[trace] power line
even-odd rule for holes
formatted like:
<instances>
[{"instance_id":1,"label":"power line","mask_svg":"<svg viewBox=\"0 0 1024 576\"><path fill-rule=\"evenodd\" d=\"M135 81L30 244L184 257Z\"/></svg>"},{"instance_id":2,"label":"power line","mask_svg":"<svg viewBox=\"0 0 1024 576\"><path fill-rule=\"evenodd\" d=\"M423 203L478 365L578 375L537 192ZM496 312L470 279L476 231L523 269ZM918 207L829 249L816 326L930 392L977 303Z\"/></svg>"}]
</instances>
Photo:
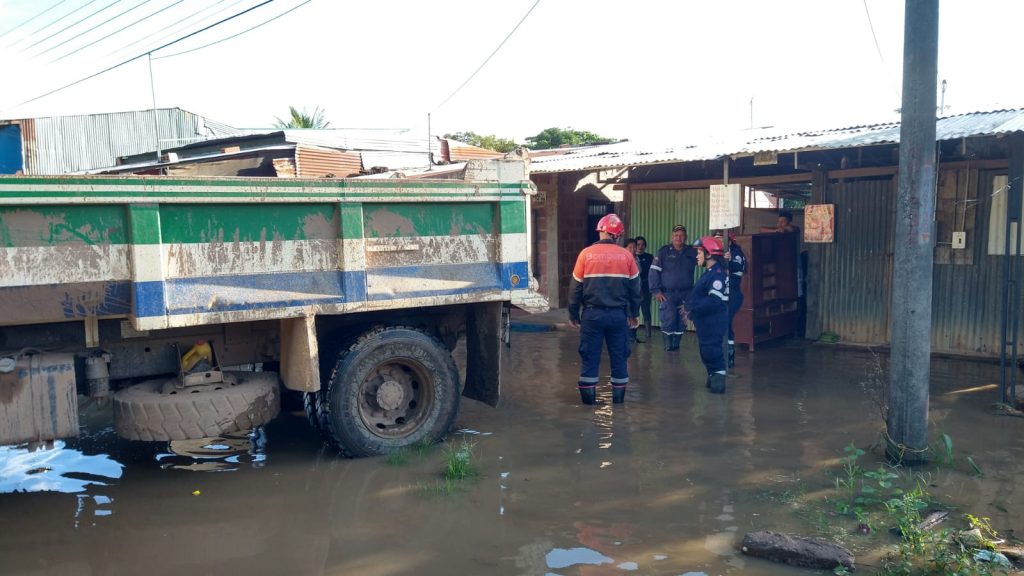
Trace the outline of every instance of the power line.
<instances>
[{"instance_id":1,"label":"power line","mask_svg":"<svg viewBox=\"0 0 1024 576\"><path fill-rule=\"evenodd\" d=\"M117 14L114 16L88 29L41 52L33 57L37 57L47 53L76 39L81 37L106 24L148 3L153 0L143 0L142 2Z\"/></svg>"},{"instance_id":2,"label":"power line","mask_svg":"<svg viewBox=\"0 0 1024 576\"><path fill-rule=\"evenodd\" d=\"M74 49L55 59L49 62L50 65L79 52L117 34L167 10L181 3L184 0L178 0L137 20L125 26L85 45ZM151 0L146 0L144 4Z\"/></svg>"},{"instance_id":3,"label":"power line","mask_svg":"<svg viewBox=\"0 0 1024 576\"><path fill-rule=\"evenodd\" d=\"M468 84L493 57L509 39L532 12L541 1L537 0L534 3L515 26L494 50L472 74L457 88L446 98L440 104L435 107L434 112L442 107L464 87Z\"/></svg>"},{"instance_id":4,"label":"power line","mask_svg":"<svg viewBox=\"0 0 1024 576\"><path fill-rule=\"evenodd\" d=\"M55 4L48 8L38 13L17 25L0 34L0 38L1 38L14 31L26 25L37 18L43 15L57 7L68 0L60 0Z\"/></svg>"},{"instance_id":5,"label":"power line","mask_svg":"<svg viewBox=\"0 0 1024 576\"><path fill-rule=\"evenodd\" d=\"M43 26L33 31L27 36L20 38L12 43L7 45L7 48L12 47L42 31L90 5L97 0L88 0L86 3Z\"/></svg>"},{"instance_id":6,"label":"power line","mask_svg":"<svg viewBox=\"0 0 1024 576\"><path fill-rule=\"evenodd\" d=\"M157 37L156 42L159 42L166 38L172 37L176 34L188 28L191 24L175 28L178 24L196 17L226 0L218 0L218 1L171 24L163 29L139 38L132 42L116 49L105 55L107 56L126 51L131 47L141 43L153 37ZM210 14L199 19L200 22L213 17L243 2L245 0L235 0L234 2Z\"/></svg>"},{"instance_id":7,"label":"power line","mask_svg":"<svg viewBox=\"0 0 1024 576\"><path fill-rule=\"evenodd\" d=\"M154 59L163 59L178 56L203 49L237 37L261 27L280 18L312 1L313 0L306 0L292 8L257 25L232 35L208 44L187 50L175 53L157 57Z\"/></svg>"},{"instance_id":8,"label":"power line","mask_svg":"<svg viewBox=\"0 0 1024 576\"><path fill-rule=\"evenodd\" d=\"M169 42L161 46L140 54L85 77L22 102L14 106L16 108L46 97L96 77L132 62L152 53L168 47L226 22L273 2L275 0L265 0L260 3L210 25Z\"/></svg>"},{"instance_id":9,"label":"power line","mask_svg":"<svg viewBox=\"0 0 1024 576\"><path fill-rule=\"evenodd\" d=\"M883 72L894 91L898 99L900 97L900 93L889 74L881 48L876 35L867 2L867 0L863 0L863 4L873 41L882 66Z\"/></svg>"},{"instance_id":10,"label":"power line","mask_svg":"<svg viewBox=\"0 0 1024 576\"><path fill-rule=\"evenodd\" d=\"M108 4L96 11L70 25L65 27L59 31L44 38L19 51L21 53L34 47L43 42L50 39L79 24L101 12L120 2L122 0L115 0L109 4Z\"/></svg>"}]
</instances>

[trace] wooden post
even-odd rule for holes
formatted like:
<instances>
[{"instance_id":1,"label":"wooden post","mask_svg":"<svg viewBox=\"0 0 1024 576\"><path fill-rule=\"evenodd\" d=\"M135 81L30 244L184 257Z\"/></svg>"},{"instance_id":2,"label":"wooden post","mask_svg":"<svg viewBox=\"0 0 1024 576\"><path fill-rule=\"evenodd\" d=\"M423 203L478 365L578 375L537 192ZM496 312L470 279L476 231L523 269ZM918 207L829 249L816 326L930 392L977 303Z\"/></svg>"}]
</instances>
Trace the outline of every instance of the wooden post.
<instances>
[{"instance_id":1,"label":"wooden post","mask_svg":"<svg viewBox=\"0 0 1024 576\"><path fill-rule=\"evenodd\" d=\"M927 462L933 271L935 187L936 86L939 7L937 0L905 0L904 72L900 135L897 208L896 213L892 308L891 378L887 422L887 453L891 460L913 465Z\"/></svg>"}]
</instances>

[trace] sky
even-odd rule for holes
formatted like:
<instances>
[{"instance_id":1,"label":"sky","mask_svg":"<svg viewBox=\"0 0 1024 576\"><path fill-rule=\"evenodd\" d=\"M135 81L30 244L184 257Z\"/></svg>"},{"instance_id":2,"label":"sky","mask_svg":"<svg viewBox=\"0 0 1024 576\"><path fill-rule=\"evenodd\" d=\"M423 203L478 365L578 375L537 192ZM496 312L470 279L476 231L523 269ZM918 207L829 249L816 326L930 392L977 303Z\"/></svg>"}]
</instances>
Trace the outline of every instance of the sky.
<instances>
[{"instance_id":1,"label":"sky","mask_svg":"<svg viewBox=\"0 0 1024 576\"><path fill-rule=\"evenodd\" d=\"M46 97L32 99L134 57L267 0L0 0L0 119L137 110L157 107L178 107L239 128L266 128L288 113L288 106L324 109L333 128L405 128L426 134L428 112L432 134L469 130L522 141L548 127L572 127L610 137L653 142L692 141L695 136L767 126L786 129L829 128L898 120L902 69L903 2L896 0L541 0L490 61L456 93L533 6L537 0L276 0L152 54L152 92L146 56ZM940 10L939 80L946 79L945 114L1024 107L1024 77L1013 68L1024 4L1016 0L943 0ZM202 49L180 54L265 23L260 27Z\"/></svg>"}]
</instances>

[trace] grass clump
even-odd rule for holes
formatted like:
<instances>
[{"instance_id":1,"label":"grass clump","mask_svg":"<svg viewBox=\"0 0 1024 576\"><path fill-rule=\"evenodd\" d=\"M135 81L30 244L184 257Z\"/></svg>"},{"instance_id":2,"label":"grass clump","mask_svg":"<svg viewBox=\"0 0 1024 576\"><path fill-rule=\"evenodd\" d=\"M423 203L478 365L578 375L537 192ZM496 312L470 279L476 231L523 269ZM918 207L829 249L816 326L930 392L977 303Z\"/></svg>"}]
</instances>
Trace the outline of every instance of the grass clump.
<instances>
[{"instance_id":1,"label":"grass clump","mask_svg":"<svg viewBox=\"0 0 1024 576\"><path fill-rule=\"evenodd\" d=\"M447 480L454 481L462 480L479 476L480 472L478 467L474 461L475 457L474 453L475 443L467 440L464 437L459 445L451 444L445 446L445 468L442 476Z\"/></svg>"}]
</instances>

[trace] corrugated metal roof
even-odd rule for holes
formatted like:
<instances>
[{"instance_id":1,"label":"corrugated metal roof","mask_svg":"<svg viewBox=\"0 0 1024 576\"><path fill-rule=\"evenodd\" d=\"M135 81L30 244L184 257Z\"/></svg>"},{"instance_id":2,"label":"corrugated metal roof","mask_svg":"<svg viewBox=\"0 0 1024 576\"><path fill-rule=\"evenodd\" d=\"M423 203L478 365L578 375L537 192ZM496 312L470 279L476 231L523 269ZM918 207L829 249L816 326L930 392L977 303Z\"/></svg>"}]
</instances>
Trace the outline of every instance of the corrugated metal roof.
<instances>
[{"instance_id":1,"label":"corrugated metal roof","mask_svg":"<svg viewBox=\"0 0 1024 576\"><path fill-rule=\"evenodd\" d=\"M353 175L358 175L362 170L360 152L346 152L330 149L304 145L297 145L295 155L295 168L297 177L304 178L322 178L329 175L338 178L346 178Z\"/></svg>"},{"instance_id":2,"label":"corrugated metal roof","mask_svg":"<svg viewBox=\"0 0 1024 576\"><path fill-rule=\"evenodd\" d=\"M152 110L102 114L46 117L17 120L5 120L2 124L21 124L24 173L30 175L65 174L115 165L118 157L156 150ZM162 149L196 141L238 134L237 129L178 108L156 110Z\"/></svg>"},{"instance_id":3,"label":"corrugated metal roof","mask_svg":"<svg viewBox=\"0 0 1024 576\"><path fill-rule=\"evenodd\" d=\"M400 170L408 168L427 168L427 156L425 152L404 152L382 151L369 151L365 150L361 152L363 166L367 170L375 168L383 168L387 170Z\"/></svg>"},{"instance_id":4,"label":"corrugated metal roof","mask_svg":"<svg viewBox=\"0 0 1024 576\"><path fill-rule=\"evenodd\" d=\"M443 143L448 147L447 160L451 162L462 162L473 159L484 159L501 158L504 154L492 150L467 144L456 140L448 139L444 139Z\"/></svg>"},{"instance_id":5,"label":"corrugated metal roof","mask_svg":"<svg viewBox=\"0 0 1024 576\"><path fill-rule=\"evenodd\" d=\"M745 131L725 137L710 138L699 143L672 145L659 145L636 142L627 142L576 149L561 155L531 157L531 173L566 172L619 167L718 159L729 156L748 156L758 152L772 151L779 152L849 148L898 143L900 126L898 122L794 133L782 133L778 130L764 129ZM1024 109L969 113L937 119L936 140L951 140L1024 131Z\"/></svg>"}]
</instances>

